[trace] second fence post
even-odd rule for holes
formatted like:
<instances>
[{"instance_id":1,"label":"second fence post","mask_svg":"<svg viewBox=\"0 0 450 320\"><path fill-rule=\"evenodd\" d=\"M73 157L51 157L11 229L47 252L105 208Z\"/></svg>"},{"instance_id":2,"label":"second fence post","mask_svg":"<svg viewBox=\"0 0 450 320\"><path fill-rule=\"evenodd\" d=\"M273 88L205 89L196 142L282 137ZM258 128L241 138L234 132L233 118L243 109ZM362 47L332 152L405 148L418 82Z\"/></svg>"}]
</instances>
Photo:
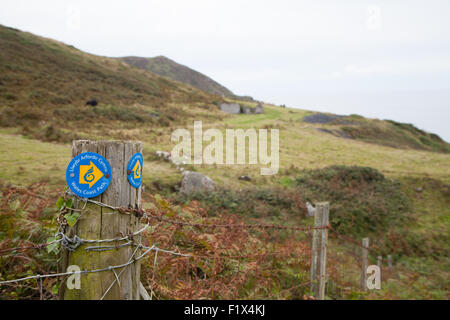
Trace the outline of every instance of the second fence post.
<instances>
[{"instance_id":1,"label":"second fence post","mask_svg":"<svg viewBox=\"0 0 450 320\"><path fill-rule=\"evenodd\" d=\"M387 256L388 272L390 276L392 272L392 256L390 255Z\"/></svg>"},{"instance_id":2,"label":"second fence post","mask_svg":"<svg viewBox=\"0 0 450 320\"><path fill-rule=\"evenodd\" d=\"M325 288L328 276L326 270L327 249L328 241L327 243L328 237L328 229L327 229L329 218L329 203L322 203L317 206L321 205L320 206L320 210L323 211L322 216L322 227L325 227L321 231L321 244L319 262L320 260L319 278L320 276L319 283L319 290L318 297L321 301L325 299Z\"/></svg>"},{"instance_id":3,"label":"second fence post","mask_svg":"<svg viewBox=\"0 0 450 320\"><path fill-rule=\"evenodd\" d=\"M322 229L314 229L313 234L310 281L311 285L310 291L317 299L322 300L325 298L325 288L327 280L326 263L327 244L328 234L328 229L327 229L329 218L329 202L324 202L322 203L317 203L315 213L314 227L325 227Z\"/></svg>"},{"instance_id":4,"label":"second fence post","mask_svg":"<svg viewBox=\"0 0 450 320\"><path fill-rule=\"evenodd\" d=\"M142 151L142 142L76 140L72 145L72 156L74 157L84 152L95 152L106 158L111 168L111 182L107 189L100 195L92 199L113 207L136 208L141 207L141 187L136 189L128 182L127 167L129 161L134 154ZM66 284L62 281L61 298L70 300L122 299L126 300L139 299L140 269L140 263L136 261L126 267L104 272L81 274L81 289L66 289ZM75 226L66 231L69 237L77 236L83 239L110 239L127 236L139 229L139 219L132 214L121 213L110 208L100 206L89 202L85 204L83 200L76 200L75 207L79 209L85 206ZM82 270L92 270L125 264L133 258L139 256L139 250L134 246L127 246L105 251L88 251L84 250L90 244L81 244L75 251L63 251L63 272L69 265L76 265ZM117 243L103 243L102 245L112 246L122 244L123 242ZM136 236L132 241L140 243L140 236Z\"/></svg>"},{"instance_id":5,"label":"second fence post","mask_svg":"<svg viewBox=\"0 0 450 320\"><path fill-rule=\"evenodd\" d=\"M378 256L377 259L377 266L379 267L380 271L381 278L383 278L382 265L382 256Z\"/></svg>"}]
</instances>

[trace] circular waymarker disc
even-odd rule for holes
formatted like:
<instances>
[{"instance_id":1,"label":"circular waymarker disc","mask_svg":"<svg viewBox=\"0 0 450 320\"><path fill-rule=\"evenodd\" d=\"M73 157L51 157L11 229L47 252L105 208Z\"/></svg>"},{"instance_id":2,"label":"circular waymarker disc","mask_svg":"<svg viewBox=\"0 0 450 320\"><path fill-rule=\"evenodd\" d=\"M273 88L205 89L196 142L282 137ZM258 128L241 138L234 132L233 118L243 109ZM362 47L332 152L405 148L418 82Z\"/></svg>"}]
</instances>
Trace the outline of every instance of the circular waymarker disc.
<instances>
[{"instance_id":1,"label":"circular waymarker disc","mask_svg":"<svg viewBox=\"0 0 450 320\"><path fill-rule=\"evenodd\" d=\"M74 193L80 197L87 198L93 198L103 193L108 187L111 181L111 168L107 160L102 156L93 152L86 152L80 154L74 158L72 160L69 164L66 171L66 180L69 187Z\"/></svg>"},{"instance_id":2,"label":"circular waymarker disc","mask_svg":"<svg viewBox=\"0 0 450 320\"><path fill-rule=\"evenodd\" d=\"M128 179L130 183L133 187L138 188L141 186L142 180L143 157L141 153L135 153L129 161L127 169Z\"/></svg>"}]
</instances>

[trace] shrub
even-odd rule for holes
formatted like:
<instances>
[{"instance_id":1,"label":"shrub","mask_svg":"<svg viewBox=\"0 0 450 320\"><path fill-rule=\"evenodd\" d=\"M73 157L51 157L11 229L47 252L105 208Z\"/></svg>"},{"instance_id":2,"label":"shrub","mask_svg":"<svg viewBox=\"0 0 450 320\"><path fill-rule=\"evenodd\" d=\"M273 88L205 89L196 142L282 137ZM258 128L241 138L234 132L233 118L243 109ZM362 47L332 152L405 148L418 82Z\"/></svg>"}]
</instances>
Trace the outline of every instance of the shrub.
<instances>
[{"instance_id":1,"label":"shrub","mask_svg":"<svg viewBox=\"0 0 450 320\"><path fill-rule=\"evenodd\" d=\"M313 202L330 201L330 224L336 229L341 232L358 236L366 236L370 233L382 233L394 226L398 226L405 222L409 217L408 213L411 207L409 198L401 191L400 183L386 178L377 170L369 167L345 166L332 166L317 170L308 170L296 179L297 186L306 196L306 200Z\"/></svg>"}]
</instances>

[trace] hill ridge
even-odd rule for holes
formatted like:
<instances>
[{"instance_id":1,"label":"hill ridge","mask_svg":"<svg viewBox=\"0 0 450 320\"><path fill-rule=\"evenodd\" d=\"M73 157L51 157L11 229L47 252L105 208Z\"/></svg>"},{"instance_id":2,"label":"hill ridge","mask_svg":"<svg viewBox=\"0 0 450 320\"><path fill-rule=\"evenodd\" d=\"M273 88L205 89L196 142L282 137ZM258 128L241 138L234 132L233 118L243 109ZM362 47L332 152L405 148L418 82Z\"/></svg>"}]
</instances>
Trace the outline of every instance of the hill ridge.
<instances>
[{"instance_id":1,"label":"hill ridge","mask_svg":"<svg viewBox=\"0 0 450 320\"><path fill-rule=\"evenodd\" d=\"M187 66L181 64L163 55L159 55L157 56L148 58L136 56L127 56L118 58L122 61L138 68L146 70L164 77L190 85L208 93L222 96L236 98L237 96L232 91L206 75Z\"/></svg>"}]
</instances>

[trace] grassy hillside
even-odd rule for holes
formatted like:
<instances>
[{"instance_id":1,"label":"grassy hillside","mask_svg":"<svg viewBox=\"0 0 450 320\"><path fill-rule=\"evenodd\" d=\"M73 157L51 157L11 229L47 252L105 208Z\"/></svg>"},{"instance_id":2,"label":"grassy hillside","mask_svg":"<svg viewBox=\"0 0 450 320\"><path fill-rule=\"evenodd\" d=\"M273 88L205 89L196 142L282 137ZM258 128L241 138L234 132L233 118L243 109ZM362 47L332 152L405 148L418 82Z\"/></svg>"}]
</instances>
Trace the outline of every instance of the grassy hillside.
<instances>
[{"instance_id":1,"label":"grassy hillside","mask_svg":"<svg viewBox=\"0 0 450 320\"><path fill-rule=\"evenodd\" d=\"M388 146L396 148L426 150L448 153L450 152L450 144L441 139L438 135L426 132L417 128L411 124L401 123L390 120L385 120L367 119L359 115L339 116L331 114L317 113L313 113L308 115L304 118L304 122L314 125L319 131L333 135L337 137L348 139L354 139L376 144Z\"/></svg>"},{"instance_id":2,"label":"grassy hillside","mask_svg":"<svg viewBox=\"0 0 450 320\"><path fill-rule=\"evenodd\" d=\"M117 121L121 123L144 123L168 126L187 114L180 105L189 105L190 111L189 116L209 110L213 114L217 107L212 104L213 97L202 91L133 67L116 59L91 55L80 51L75 48L56 41L6 27L0 25L0 126L21 126L25 133L46 140L68 141L73 138L83 136L84 129L92 133L92 121L95 121L97 129L104 130L105 121ZM84 105L88 99L98 99L99 105L94 108Z\"/></svg>"}]
</instances>

